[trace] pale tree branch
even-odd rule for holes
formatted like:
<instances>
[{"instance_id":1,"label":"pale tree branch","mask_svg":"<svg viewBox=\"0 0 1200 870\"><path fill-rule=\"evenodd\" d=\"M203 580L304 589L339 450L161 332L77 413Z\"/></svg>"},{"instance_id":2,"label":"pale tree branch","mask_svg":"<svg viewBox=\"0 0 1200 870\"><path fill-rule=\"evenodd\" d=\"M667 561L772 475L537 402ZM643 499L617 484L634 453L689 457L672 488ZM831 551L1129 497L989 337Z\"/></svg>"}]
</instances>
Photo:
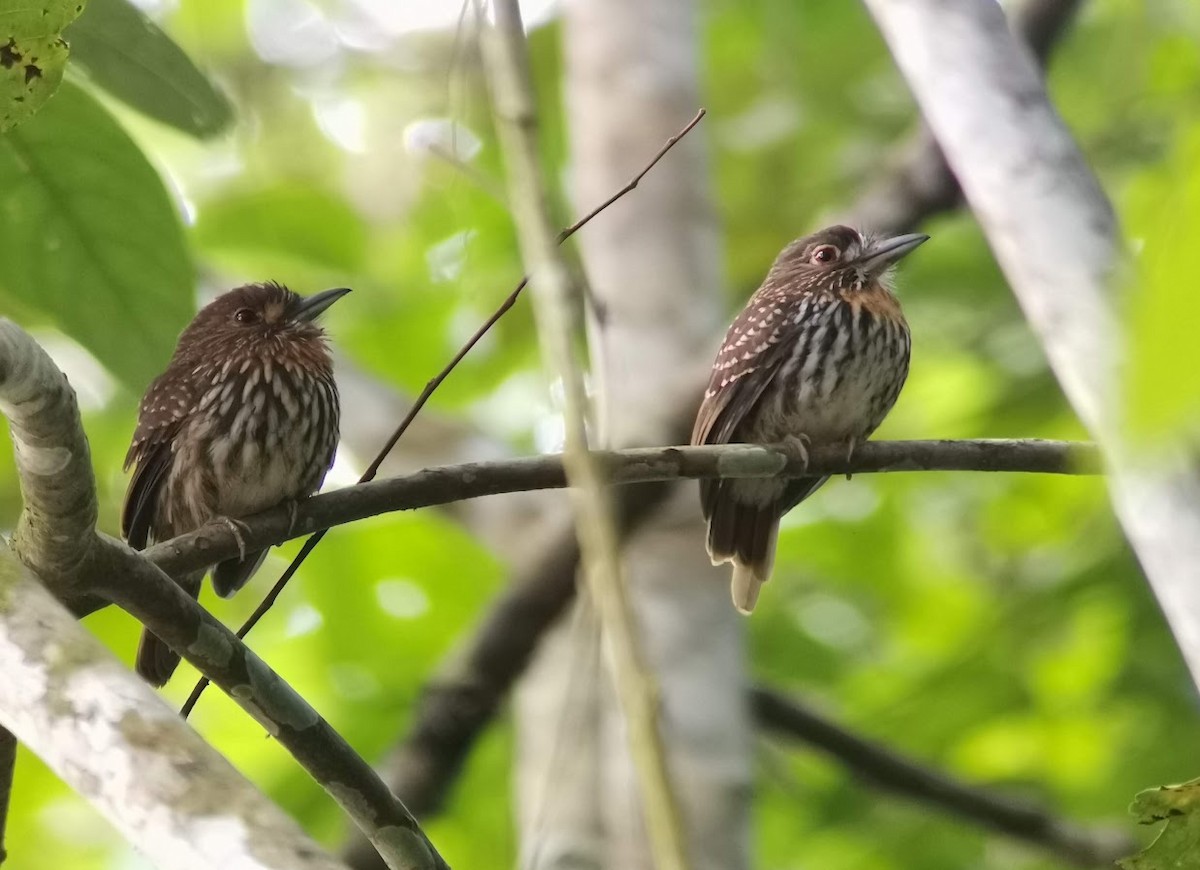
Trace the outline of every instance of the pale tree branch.
<instances>
[{"instance_id":1,"label":"pale tree branch","mask_svg":"<svg viewBox=\"0 0 1200 870\"><path fill-rule=\"evenodd\" d=\"M887 168L884 174L863 192L844 216L832 219L869 229L884 235L909 232L928 218L959 206L962 196L961 189L938 144L926 124L922 121L913 133L886 162ZM1010 27L1021 38L1043 69L1048 65L1052 52L1074 21L1082 0L1027 0L1014 8Z\"/></svg>"},{"instance_id":2,"label":"pale tree branch","mask_svg":"<svg viewBox=\"0 0 1200 870\"><path fill-rule=\"evenodd\" d=\"M1111 205L1048 96L1030 54L1009 34L999 7L989 0L867 0L867 3L940 144L1067 397L1081 419L1097 437L1114 467L1111 490L1114 507L1196 681L1200 685L1200 586L1195 581L1195 566L1200 563L1200 480L1191 457L1164 451L1152 458L1133 456L1123 441L1117 389L1124 344L1113 290L1114 272L1121 260L1119 233Z\"/></svg>"},{"instance_id":3,"label":"pale tree branch","mask_svg":"<svg viewBox=\"0 0 1200 870\"><path fill-rule=\"evenodd\" d=\"M483 48L498 135L505 157L511 202L521 249L530 274L539 339L547 367L558 378L564 398L565 459L586 579L603 632L617 694L627 724L630 749L639 778L646 821L656 865L661 870L686 870L689 864L678 802L672 788L658 718L657 689L648 668L629 602L603 470L588 452L587 420L588 404L583 377L573 346L581 295L572 284L559 254L540 165L536 104L518 0L495 0L495 27L485 30Z\"/></svg>"},{"instance_id":4,"label":"pale tree branch","mask_svg":"<svg viewBox=\"0 0 1200 870\"><path fill-rule=\"evenodd\" d=\"M394 870L435 870L446 867L413 818L360 756L289 686L144 556L94 530L97 507L94 478L73 392L48 356L28 335L8 321L0 320L0 408L9 418L25 504L13 542L13 553L51 590L67 599L78 612L103 598L121 605L222 687L310 772L359 826ZM54 717L60 709L18 710L0 698L0 723L25 722L20 716ZM46 707L56 707L53 694L36 695ZM68 739L68 719L55 733L60 741ZM27 732L12 724L13 732L23 739ZM145 782L147 795L157 783ZM40 615L35 596L30 607ZM20 658L19 643L10 655ZM126 783L133 790L144 783ZM17 571L12 583L25 576Z\"/></svg>"},{"instance_id":5,"label":"pale tree branch","mask_svg":"<svg viewBox=\"0 0 1200 870\"><path fill-rule=\"evenodd\" d=\"M5 547L0 548L0 674L0 722L35 752L78 793L99 809L117 829L157 866L169 870L223 866L287 870L334 870L345 866L328 855L169 709L145 683L114 659Z\"/></svg>"},{"instance_id":6,"label":"pale tree branch","mask_svg":"<svg viewBox=\"0 0 1200 870\"><path fill-rule=\"evenodd\" d=\"M960 782L943 772L911 760L831 720L799 701L764 686L752 689L752 704L759 727L767 734L796 741L825 753L843 765L851 775L904 799L917 801L1044 849L1082 867L1106 867L1137 849L1134 841L1121 831L1090 831L1056 817L1031 803L1014 801L996 793Z\"/></svg>"}]
</instances>

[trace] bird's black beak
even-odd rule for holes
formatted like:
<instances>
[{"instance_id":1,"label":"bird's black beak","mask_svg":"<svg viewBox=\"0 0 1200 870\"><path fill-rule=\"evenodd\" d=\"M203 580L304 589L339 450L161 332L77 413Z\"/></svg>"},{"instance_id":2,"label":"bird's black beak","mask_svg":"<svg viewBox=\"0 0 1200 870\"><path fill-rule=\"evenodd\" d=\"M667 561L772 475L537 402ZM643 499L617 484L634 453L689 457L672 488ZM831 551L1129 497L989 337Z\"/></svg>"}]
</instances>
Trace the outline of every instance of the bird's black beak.
<instances>
[{"instance_id":1,"label":"bird's black beak","mask_svg":"<svg viewBox=\"0 0 1200 870\"><path fill-rule=\"evenodd\" d=\"M861 270L872 276L878 275L907 255L929 239L928 235L914 233L876 240L863 251L856 264Z\"/></svg>"},{"instance_id":2,"label":"bird's black beak","mask_svg":"<svg viewBox=\"0 0 1200 870\"><path fill-rule=\"evenodd\" d=\"M350 288L335 288L302 299L292 313L293 319L300 322L311 322L315 320L339 299L351 292Z\"/></svg>"}]
</instances>

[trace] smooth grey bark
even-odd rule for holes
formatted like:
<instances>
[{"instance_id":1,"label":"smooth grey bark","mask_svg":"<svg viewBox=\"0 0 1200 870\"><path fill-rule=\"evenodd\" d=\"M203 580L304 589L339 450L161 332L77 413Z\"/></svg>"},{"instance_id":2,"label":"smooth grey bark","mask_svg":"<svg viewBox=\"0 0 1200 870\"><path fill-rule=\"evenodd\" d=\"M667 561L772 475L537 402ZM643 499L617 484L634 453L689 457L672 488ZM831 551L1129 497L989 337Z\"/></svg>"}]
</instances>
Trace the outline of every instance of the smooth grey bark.
<instances>
[{"instance_id":1,"label":"smooth grey bark","mask_svg":"<svg viewBox=\"0 0 1200 870\"><path fill-rule=\"evenodd\" d=\"M1009 31L999 6L989 0L866 0L916 98L1060 382L1079 417L1097 437L1115 469L1111 490L1115 510L1145 571L1196 681L1200 685L1200 584L1196 583L1196 565L1200 563L1200 478L1189 458L1167 453L1153 459L1132 456L1122 441L1116 391L1124 347L1112 284L1121 258L1119 232L1111 205L1050 100L1030 53Z\"/></svg>"}]
</instances>

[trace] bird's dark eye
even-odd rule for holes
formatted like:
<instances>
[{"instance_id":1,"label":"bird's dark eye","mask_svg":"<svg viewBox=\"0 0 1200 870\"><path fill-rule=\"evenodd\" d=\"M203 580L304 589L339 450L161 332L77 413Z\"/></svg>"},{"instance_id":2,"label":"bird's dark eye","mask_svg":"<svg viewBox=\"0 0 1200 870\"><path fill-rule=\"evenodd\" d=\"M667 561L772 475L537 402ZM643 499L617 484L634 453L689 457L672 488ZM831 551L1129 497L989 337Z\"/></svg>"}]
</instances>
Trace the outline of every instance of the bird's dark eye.
<instances>
[{"instance_id":1,"label":"bird's dark eye","mask_svg":"<svg viewBox=\"0 0 1200 870\"><path fill-rule=\"evenodd\" d=\"M240 308L234 314L234 320L241 324L248 324L256 322L258 317L255 311L249 308Z\"/></svg>"},{"instance_id":2,"label":"bird's dark eye","mask_svg":"<svg viewBox=\"0 0 1200 870\"><path fill-rule=\"evenodd\" d=\"M835 262L840 258L841 253L838 248L832 245L821 245L814 250L810 256L810 261L814 264L827 264Z\"/></svg>"}]
</instances>

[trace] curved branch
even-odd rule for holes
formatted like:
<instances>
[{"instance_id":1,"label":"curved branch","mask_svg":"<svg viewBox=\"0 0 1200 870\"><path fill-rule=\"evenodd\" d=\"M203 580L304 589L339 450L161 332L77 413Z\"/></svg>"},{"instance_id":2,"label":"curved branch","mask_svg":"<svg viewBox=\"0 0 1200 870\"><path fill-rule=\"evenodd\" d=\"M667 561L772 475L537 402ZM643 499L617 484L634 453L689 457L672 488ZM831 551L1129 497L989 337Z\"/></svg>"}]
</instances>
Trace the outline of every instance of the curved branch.
<instances>
[{"instance_id":1,"label":"curved branch","mask_svg":"<svg viewBox=\"0 0 1200 870\"><path fill-rule=\"evenodd\" d=\"M22 561L49 584L61 599L78 595L79 570L89 555L98 513L98 501L88 445L80 421L74 392L64 376L33 338L7 319L0 318L0 411L8 420L24 504L13 539L13 546Z\"/></svg>"},{"instance_id":2,"label":"curved branch","mask_svg":"<svg viewBox=\"0 0 1200 870\"><path fill-rule=\"evenodd\" d=\"M1024 472L1062 474L1099 474L1097 452L1090 444L1047 440L978 440L877 441L864 444L848 460L843 449L812 448L807 465L777 448L742 444L695 447L667 447L591 452L609 484L633 484L712 477L764 478L818 473L830 475L930 471ZM567 483L560 454L430 468L413 474L347 487L301 501L293 515L285 508L275 508L247 518L240 531L245 547L253 549L268 547L324 529L389 512L427 507L496 494L565 487ZM148 559L170 574L197 569L238 554L238 540L226 524L213 523L144 551Z\"/></svg>"},{"instance_id":3,"label":"curved branch","mask_svg":"<svg viewBox=\"0 0 1200 870\"><path fill-rule=\"evenodd\" d=\"M113 658L7 549L0 545L0 673L0 721L36 752L55 772L98 809L158 867L249 866L282 870L334 870L345 867L314 844L297 825L240 775L220 754L177 718L145 684Z\"/></svg>"},{"instance_id":4,"label":"curved branch","mask_svg":"<svg viewBox=\"0 0 1200 870\"><path fill-rule=\"evenodd\" d=\"M768 733L797 741L830 754L851 773L898 796L913 799L1041 847L1077 865L1088 867L1107 867L1137 848L1129 837L1117 831L1089 831L1055 817L1040 807L1007 799L988 790L973 787L898 754L826 718L804 704L760 685L751 691L751 701L759 727Z\"/></svg>"}]
</instances>

